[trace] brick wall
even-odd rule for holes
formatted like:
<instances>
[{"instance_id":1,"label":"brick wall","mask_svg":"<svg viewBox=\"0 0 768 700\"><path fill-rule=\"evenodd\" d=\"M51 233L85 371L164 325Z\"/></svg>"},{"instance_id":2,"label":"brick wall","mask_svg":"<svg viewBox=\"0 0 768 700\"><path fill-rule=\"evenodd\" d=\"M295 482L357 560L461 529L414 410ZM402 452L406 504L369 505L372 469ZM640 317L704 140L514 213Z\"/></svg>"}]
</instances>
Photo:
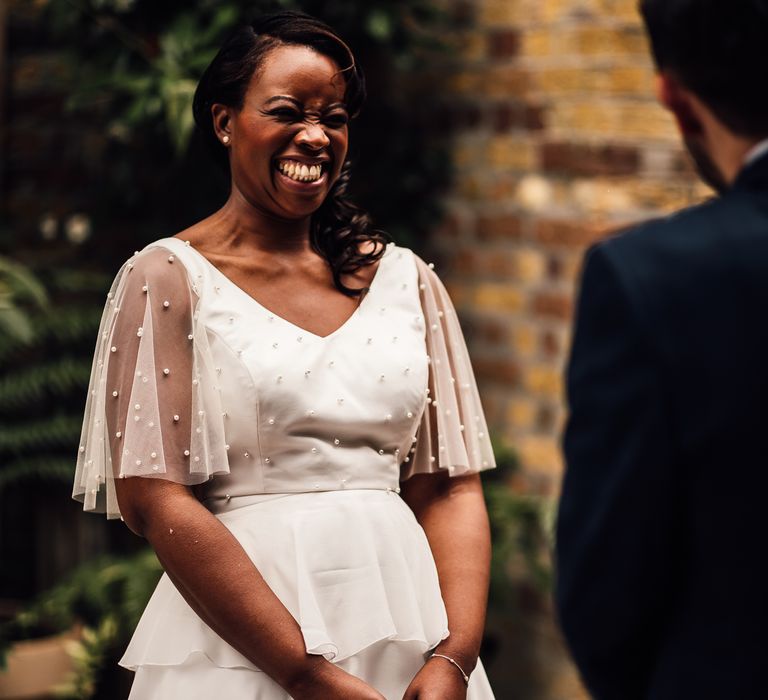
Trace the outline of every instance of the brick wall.
<instances>
[{"instance_id":1,"label":"brick wall","mask_svg":"<svg viewBox=\"0 0 768 700\"><path fill-rule=\"evenodd\" d=\"M451 130L456 176L446 199L446 218L430 237L439 271L455 301L467 335L492 433L517 451L522 466L510 484L513 489L557 499L563 467L559 442L565 418L563 371L568 352L576 291L583 255L588 244L630 224L700 201L711 193L698 182L681 147L673 120L655 101L653 67L635 0L446 0L461 13L465 29L459 35L444 107ZM587 697L562 643L547 595L522 596L516 620L489 620L505 641L499 659L489 668L501 697L508 687L525 700L579 700Z\"/></svg>"},{"instance_id":2,"label":"brick wall","mask_svg":"<svg viewBox=\"0 0 768 700\"><path fill-rule=\"evenodd\" d=\"M635 0L479 0L459 4L466 29L460 35L445 105L453 131L452 145L456 169L455 182L446 200L447 216L431 240L466 329L489 420L496 435L517 449L523 467L512 486L527 492L556 497L562 470L559 439L564 419L562 371L569 345L575 289L585 246L619 227L698 201L709 194L697 181L682 151L672 119L655 101L653 68Z\"/></svg>"}]
</instances>

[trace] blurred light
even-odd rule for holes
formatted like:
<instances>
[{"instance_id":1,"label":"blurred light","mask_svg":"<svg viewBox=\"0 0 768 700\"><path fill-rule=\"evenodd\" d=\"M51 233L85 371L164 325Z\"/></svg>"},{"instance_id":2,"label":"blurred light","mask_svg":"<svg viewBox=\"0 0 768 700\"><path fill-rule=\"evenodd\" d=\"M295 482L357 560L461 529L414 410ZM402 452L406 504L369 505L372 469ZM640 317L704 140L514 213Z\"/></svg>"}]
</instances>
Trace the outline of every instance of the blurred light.
<instances>
[{"instance_id":1,"label":"blurred light","mask_svg":"<svg viewBox=\"0 0 768 700\"><path fill-rule=\"evenodd\" d=\"M91 231L91 222L89 217L84 214L74 214L68 218L65 224L65 235L69 242L76 245L82 244L90 237Z\"/></svg>"},{"instance_id":2,"label":"blurred light","mask_svg":"<svg viewBox=\"0 0 768 700\"><path fill-rule=\"evenodd\" d=\"M41 236L44 240L49 241L56 238L58 230L58 219L51 214L45 214L40 220L38 225Z\"/></svg>"},{"instance_id":3,"label":"blurred light","mask_svg":"<svg viewBox=\"0 0 768 700\"><path fill-rule=\"evenodd\" d=\"M523 178L518 186L516 196L520 204L526 209L533 211L541 211L551 204L553 197L553 188L549 181L539 175L528 175Z\"/></svg>"}]
</instances>

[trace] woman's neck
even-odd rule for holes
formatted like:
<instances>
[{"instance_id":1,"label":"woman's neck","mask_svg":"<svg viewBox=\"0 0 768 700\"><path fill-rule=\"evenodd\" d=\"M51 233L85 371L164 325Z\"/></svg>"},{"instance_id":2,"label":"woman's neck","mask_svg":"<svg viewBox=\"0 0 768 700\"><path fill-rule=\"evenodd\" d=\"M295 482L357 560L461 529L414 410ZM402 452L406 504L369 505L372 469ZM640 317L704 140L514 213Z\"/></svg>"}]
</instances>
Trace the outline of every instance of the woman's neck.
<instances>
[{"instance_id":1,"label":"woman's neck","mask_svg":"<svg viewBox=\"0 0 768 700\"><path fill-rule=\"evenodd\" d=\"M267 213L250 203L234 188L227 201L222 208L211 217L216 240L210 240L210 247L244 252L248 250L269 253L305 253L310 251L310 233L311 217L294 220L283 219Z\"/></svg>"}]
</instances>

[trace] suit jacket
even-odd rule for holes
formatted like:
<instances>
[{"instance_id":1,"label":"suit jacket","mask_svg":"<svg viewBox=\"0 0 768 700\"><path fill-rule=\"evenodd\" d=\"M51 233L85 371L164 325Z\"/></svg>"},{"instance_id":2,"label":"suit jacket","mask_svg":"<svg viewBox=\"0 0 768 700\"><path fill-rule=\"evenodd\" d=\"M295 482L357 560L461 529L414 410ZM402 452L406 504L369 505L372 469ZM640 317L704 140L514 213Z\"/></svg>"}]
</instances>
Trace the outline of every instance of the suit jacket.
<instances>
[{"instance_id":1,"label":"suit jacket","mask_svg":"<svg viewBox=\"0 0 768 700\"><path fill-rule=\"evenodd\" d=\"M566 469L558 518L556 601L562 628L587 685L598 700L708 700L768 699L768 390L768 156L763 156L742 171L732 189L718 199L633 229L592 247L586 256L567 381L570 411L564 442Z\"/></svg>"}]
</instances>

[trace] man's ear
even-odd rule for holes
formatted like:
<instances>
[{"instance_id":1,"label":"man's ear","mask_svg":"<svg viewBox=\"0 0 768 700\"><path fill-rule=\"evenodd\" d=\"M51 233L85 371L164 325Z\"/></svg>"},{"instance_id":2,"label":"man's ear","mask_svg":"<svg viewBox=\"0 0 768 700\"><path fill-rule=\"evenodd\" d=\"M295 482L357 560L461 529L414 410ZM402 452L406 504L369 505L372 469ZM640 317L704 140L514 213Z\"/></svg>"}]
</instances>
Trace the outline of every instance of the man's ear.
<instances>
[{"instance_id":1,"label":"man's ear","mask_svg":"<svg viewBox=\"0 0 768 700\"><path fill-rule=\"evenodd\" d=\"M219 103L214 103L211 108L211 112L213 121L214 132L219 140L226 144L230 141L232 135L231 133L232 111L230 107Z\"/></svg>"},{"instance_id":2,"label":"man's ear","mask_svg":"<svg viewBox=\"0 0 768 700\"><path fill-rule=\"evenodd\" d=\"M698 114L698 102L690 91L681 84L674 76L662 71L658 74L656 85L657 98L662 105L672 113L683 136L695 136L700 134L703 129L701 120Z\"/></svg>"}]
</instances>

